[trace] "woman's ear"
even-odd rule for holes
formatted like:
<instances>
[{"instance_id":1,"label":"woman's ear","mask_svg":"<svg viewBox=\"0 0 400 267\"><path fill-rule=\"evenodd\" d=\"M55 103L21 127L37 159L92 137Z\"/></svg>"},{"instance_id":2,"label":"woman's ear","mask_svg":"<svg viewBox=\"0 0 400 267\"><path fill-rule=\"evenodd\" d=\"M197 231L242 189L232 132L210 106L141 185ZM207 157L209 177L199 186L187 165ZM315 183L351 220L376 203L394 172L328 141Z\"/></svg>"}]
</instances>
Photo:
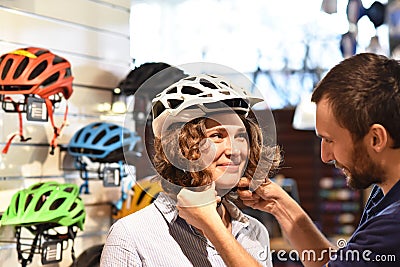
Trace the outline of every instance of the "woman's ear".
<instances>
[{"instance_id":1,"label":"woman's ear","mask_svg":"<svg viewBox=\"0 0 400 267\"><path fill-rule=\"evenodd\" d=\"M383 151L388 145L388 134L386 128L379 124L373 124L370 128L368 135L367 133L368 139L368 143L373 150L378 153Z\"/></svg>"}]
</instances>

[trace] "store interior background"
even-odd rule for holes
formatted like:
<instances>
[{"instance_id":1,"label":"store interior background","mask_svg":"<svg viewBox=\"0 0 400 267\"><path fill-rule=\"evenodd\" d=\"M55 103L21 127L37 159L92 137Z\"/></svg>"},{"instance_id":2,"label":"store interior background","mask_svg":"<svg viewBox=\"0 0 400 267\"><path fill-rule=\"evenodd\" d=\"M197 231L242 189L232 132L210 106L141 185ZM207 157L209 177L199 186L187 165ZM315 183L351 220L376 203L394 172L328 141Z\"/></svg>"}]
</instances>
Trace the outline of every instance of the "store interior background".
<instances>
[{"instance_id":1,"label":"store interior background","mask_svg":"<svg viewBox=\"0 0 400 267\"><path fill-rule=\"evenodd\" d=\"M0 54L22 47L35 46L47 48L70 61L75 79L73 85L74 91L68 103L69 111L68 124L59 140L59 147L54 156L49 155L48 145L52 135L51 123L24 122L26 134L33 139L26 143L15 141L7 154L0 155L0 213L5 211L13 194L17 191L39 181L55 180L61 182L82 183L79 172L64 164L69 160L64 148L77 130L91 122L108 121L123 125L131 114L130 106L131 97L123 98L128 109L125 113L110 108L115 100L114 89L132 68L148 62L163 62L176 66L199 62L212 62L226 66L246 75L252 86L248 89L260 92L267 101L275 118L277 142L283 149L285 161L279 175L287 180L277 179L294 195L324 233L333 238L351 233L357 224L367 192L354 192L347 189L342 176L332 167L322 163L319 155L320 143L309 120L295 129L293 122L295 112L300 103L308 104L307 99L314 86L327 70L344 58L339 46L343 35L355 28L349 22L346 12L348 0L309 0L305 1L285 0L170 0L68 0L0 0ZM105 188L101 181L92 180L90 184L91 193L82 197L86 206L87 216L84 232L79 232L75 244L76 256L92 245L104 243L107 231L112 223L111 204L118 200L120 192L119 188ZM357 37L356 52L372 51L395 57L391 43L389 27L387 23L375 28L367 16L363 16L357 23ZM12 227L0 227L0 261L6 266L18 266L15 244L6 241L14 240ZM18 116L0 110L0 145L4 146L9 136L18 130ZM267 224L272 240L273 249L288 249L273 218L248 211ZM56 124L60 124L67 104L63 101L55 114ZM69 266L71 262L68 251L64 251L64 261L54 266ZM148 175L146 165L137 170L137 178ZM368 9L374 1L364 0L361 5ZM41 266L39 257L35 257L31 266ZM336 8L323 11L321 6L332 4ZM382 0L382 4L393 5L399 2ZM370 41L379 39L379 46Z\"/></svg>"}]
</instances>

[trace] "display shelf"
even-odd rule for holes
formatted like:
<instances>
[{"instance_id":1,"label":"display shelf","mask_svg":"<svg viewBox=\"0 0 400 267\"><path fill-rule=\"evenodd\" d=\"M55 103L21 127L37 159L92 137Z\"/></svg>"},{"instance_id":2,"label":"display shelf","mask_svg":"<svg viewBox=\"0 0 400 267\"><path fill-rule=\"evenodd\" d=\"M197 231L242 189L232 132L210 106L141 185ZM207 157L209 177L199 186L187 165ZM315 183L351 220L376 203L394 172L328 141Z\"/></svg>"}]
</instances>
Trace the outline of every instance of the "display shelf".
<instances>
[{"instance_id":1,"label":"display shelf","mask_svg":"<svg viewBox=\"0 0 400 267\"><path fill-rule=\"evenodd\" d=\"M318 197L319 195L319 208L320 214L319 225L324 233L328 236L339 235L343 234L348 235L353 233L356 228L359 221L363 203L363 193L360 191L356 191L351 189L347 186L346 177L340 173L335 171L333 176L329 177L324 177L320 179L319 184Z\"/></svg>"}]
</instances>

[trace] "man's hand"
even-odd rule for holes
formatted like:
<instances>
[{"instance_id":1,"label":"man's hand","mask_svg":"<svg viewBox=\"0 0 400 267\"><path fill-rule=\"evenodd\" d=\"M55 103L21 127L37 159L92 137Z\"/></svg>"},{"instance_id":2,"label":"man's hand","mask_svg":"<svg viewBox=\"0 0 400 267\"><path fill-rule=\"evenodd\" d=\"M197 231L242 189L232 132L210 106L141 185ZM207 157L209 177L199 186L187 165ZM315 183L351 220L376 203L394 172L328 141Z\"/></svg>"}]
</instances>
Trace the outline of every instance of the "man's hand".
<instances>
[{"instance_id":1,"label":"man's hand","mask_svg":"<svg viewBox=\"0 0 400 267\"><path fill-rule=\"evenodd\" d=\"M286 199L291 199L291 197L277 184L268 179L264 183L260 184L254 192L252 192L248 189L250 185L251 180L245 177L242 177L239 182L237 192L244 204L255 209L258 209L266 212L273 213L279 204L279 201Z\"/></svg>"}]
</instances>

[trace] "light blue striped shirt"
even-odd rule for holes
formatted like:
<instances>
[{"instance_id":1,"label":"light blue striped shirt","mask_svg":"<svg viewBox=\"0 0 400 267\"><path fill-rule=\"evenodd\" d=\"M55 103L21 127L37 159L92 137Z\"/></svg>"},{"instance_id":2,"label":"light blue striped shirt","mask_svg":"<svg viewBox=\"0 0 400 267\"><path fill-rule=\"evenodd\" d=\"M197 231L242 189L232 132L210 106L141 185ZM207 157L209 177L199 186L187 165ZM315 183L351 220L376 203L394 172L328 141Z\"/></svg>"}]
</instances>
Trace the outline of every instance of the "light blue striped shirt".
<instances>
[{"instance_id":1,"label":"light blue striped shirt","mask_svg":"<svg viewBox=\"0 0 400 267\"><path fill-rule=\"evenodd\" d=\"M101 262L101 267L120 266L182 267L195 266L201 267L218 266L226 266L221 257L209 240L202 235L178 216L178 212L175 206L176 202L165 194L160 193L154 203L139 211L118 220L111 227L102 253ZM272 266L269 244L269 236L265 226L255 219L240 212L230 212L232 219L232 233L241 245L264 266Z\"/></svg>"}]
</instances>

